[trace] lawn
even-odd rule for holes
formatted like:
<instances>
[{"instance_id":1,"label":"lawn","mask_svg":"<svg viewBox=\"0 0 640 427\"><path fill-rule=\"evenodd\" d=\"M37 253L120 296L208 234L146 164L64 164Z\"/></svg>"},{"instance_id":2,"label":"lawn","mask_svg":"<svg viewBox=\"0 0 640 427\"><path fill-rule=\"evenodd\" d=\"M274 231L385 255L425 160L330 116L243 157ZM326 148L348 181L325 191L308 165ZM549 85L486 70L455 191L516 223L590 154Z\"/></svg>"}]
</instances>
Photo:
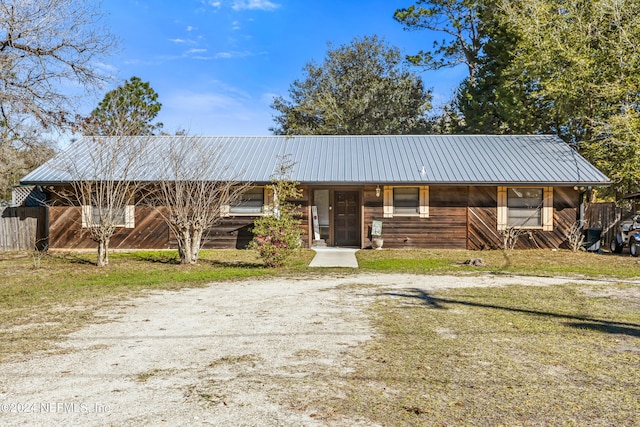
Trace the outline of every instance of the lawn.
<instances>
[{"instance_id":1,"label":"lawn","mask_svg":"<svg viewBox=\"0 0 640 427\"><path fill-rule=\"evenodd\" d=\"M640 291L637 285L614 285L574 285L547 287L524 287L458 289L432 293L410 292L388 295L372 307L371 313L378 336L355 354L354 372L336 383L336 395L344 395L343 400L325 396L325 404L330 413L358 416L383 425L517 425L622 426L640 425L640 375L637 370L640 365Z\"/></svg>"},{"instance_id":2,"label":"lawn","mask_svg":"<svg viewBox=\"0 0 640 427\"><path fill-rule=\"evenodd\" d=\"M334 394L316 398L331 413L357 417L385 425L451 425L470 424L491 425L640 425L640 374L640 287L628 281L640 278L639 260L628 256L560 251L489 251L485 252L409 250L360 251L357 255L361 269L308 269L313 251L300 251L285 269L265 269L253 251L203 251L199 265L180 266L175 252L139 252L110 254L110 265L102 269L94 266L95 253L50 253L41 258L40 267L30 253L0 253L0 361L28 358L36 351L58 352L57 340L89 323L104 321L95 315L97 309L150 291L202 286L213 281L268 278L275 275L308 276L366 273L466 274L512 274L606 279L609 284L463 289L424 293L408 292L381 296L369 311L377 337L349 354L352 373L335 377ZM486 266L476 267L461 265L468 258L482 258Z\"/></svg>"},{"instance_id":3,"label":"lawn","mask_svg":"<svg viewBox=\"0 0 640 427\"><path fill-rule=\"evenodd\" d=\"M506 274L603 278L612 279L640 279L640 258L634 258L626 254L619 255L607 253L574 252L563 250L553 251L549 250L477 251L449 250L364 250L357 253L358 260L361 270L384 271L393 271L419 273L485 272L495 274ZM481 258L485 263L485 267L470 267L459 265L465 261L474 258Z\"/></svg>"},{"instance_id":4,"label":"lawn","mask_svg":"<svg viewBox=\"0 0 640 427\"><path fill-rule=\"evenodd\" d=\"M143 292L154 290L167 290L200 286L215 281L224 281L292 274L306 268L313 255L312 251L304 251L295 255L290 267L278 270L265 269L256 254L250 251L202 251L198 265L180 266L176 251L148 252L115 253L110 255L110 265L103 268L95 266L95 252L69 253L55 252L45 255L39 260L29 253L0 253L0 361L28 355L35 351L55 351L55 342L65 335L91 322L101 321L95 317L96 310L114 302L138 296Z\"/></svg>"},{"instance_id":5,"label":"lawn","mask_svg":"<svg viewBox=\"0 0 640 427\"><path fill-rule=\"evenodd\" d=\"M268 277L275 275L314 275L335 273L337 269L319 270L306 267L315 253L308 250L298 252L285 269L265 269L255 252L243 250L223 250L219 251L202 251L199 265L180 266L176 251L160 251L116 253L110 255L110 265L105 268L95 267L95 252L68 253L52 252L39 259L30 253L0 253L0 361L20 355L26 356L34 351L54 349L58 339L90 322L98 321L93 314L97 309L113 302L136 296L145 291L200 286L213 281ZM361 272L404 272L422 274L474 274L478 273L551 275L605 277L611 279L626 279L640 276L638 260L632 257L561 251L490 251L404 250L364 250L357 253ZM481 257L487 264L483 267L470 267L459 264L467 259ZM355 274L351 269L339 269L340 274Z\"/></svg>"}]
</instances>

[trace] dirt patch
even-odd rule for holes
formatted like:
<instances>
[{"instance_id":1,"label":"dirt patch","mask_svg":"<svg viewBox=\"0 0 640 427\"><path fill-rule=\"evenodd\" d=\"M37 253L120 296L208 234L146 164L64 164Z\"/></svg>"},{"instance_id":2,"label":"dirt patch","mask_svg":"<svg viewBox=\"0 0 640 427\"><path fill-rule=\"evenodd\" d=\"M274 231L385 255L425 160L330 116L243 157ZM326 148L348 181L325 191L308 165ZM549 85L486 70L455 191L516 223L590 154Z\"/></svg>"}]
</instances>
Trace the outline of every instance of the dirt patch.
<instances>
[{"instance_id":1,"label":"dirt patch","mask_svg":"<svg viewBox=\"0 0 640 427\"><path fill-rule=\"evenodd\" d=\"M159 292L102 311L99 315L104 321L72 334L60 345L67 351L63 354L42 355L25 362L2 364L3 374L0 378L0 425L115 425L119 426L158 425L307 425L367 425L365 420L346 419L327 408L315 406L313 397L320 378L328 388L340 381L340 376L349 372L348 352L373 336L373 331L363 310L384 291L395 289L441 289L454 287L561 284L568 280L530 277L382 275L356 275L345 277L295 280L288 278L212 284L206 288Z\"/></svg>"}]
</instances>

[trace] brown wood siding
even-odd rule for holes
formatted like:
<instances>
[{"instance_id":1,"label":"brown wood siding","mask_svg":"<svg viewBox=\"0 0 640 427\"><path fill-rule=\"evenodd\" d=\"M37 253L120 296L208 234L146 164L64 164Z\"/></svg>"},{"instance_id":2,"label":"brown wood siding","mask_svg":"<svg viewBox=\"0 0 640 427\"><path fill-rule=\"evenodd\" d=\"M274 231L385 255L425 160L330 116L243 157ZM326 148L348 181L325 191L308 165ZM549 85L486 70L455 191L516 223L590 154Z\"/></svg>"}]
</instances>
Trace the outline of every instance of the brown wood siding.
<instances>
[{"instance_id":1,"label":"brown wood siding","mask_svg":"<svg viewBox=\"0 0 640 427\"><path fill-rule=\"evenodd\" d=\"M371 247L371 224L375 219L383 222L384 248L402 248L499 249L502 245L502 239L497 229L497 187L446 187L430 186L429 191L429 218L408 217L383 218L383 196L376 197L375 186L365 186L362 191L362 247ZM155 208L139 206L135 208L135 229L119 228L111 241L111 249L153 249L176 248L175 239L170 238L169 229ZM567 248L565 232L577 219L579 195L575 189L567 188L554 188L554 230L547 232L536 230L523 233L517 244L517 248ZM87 230L81 228L81 208L77 206L51 206L49 210L49 247L54 248L79 249L96 247L96 243L91 240ZM230 217L224 219L206 234L202 245L206 248L245 248L253 236L250 230L256 217ZM309 199L313 188L305 186L301 198L295 201L301 213L302 240L305 247L309 246L311 236Z\"/></svg>"},{"instance_id":2,"label":"brown wood siding","mask_svg":"<svg viewBox=\"0 0 640 427\"><path fill-rule=\"evenodd\" d=\"M502 249L502 238L497 228L497 187L470 187L469 194L469 230L468 249L474 250L491 249ZM516 245L517 249L550 248L568 248L565 232L577 221L579 200L579 193L571 187L555 187L553 196L554 206L554 231L530 230L523 230Z\"/></svg>"},{"instance_id":3,"label":"brown wood siding","mask_svg":"<svg viewBox=\"0 0 640 427\"><path fill-rule=\"evenodd\" d=\"M383 221L383 239L385 236L386 227L386 222L390 218L383 218L383 198L382 189L379 197L376 197L375 191L376 187L374 186L365 186L362 195L362 200L361 202L363 211L362 216L363 220L361 238L362 242L361 247L366 248L371 247L372 243L371 239L372 223L374 220Z\"/></svg>"},{"instance_id":4,"label":"brown wood siding","mask_svg":"<svg viewBox=\"0 0 640 427\"><path fill-rule=\"evenodd\" d=\"M363 200L364 210L364 226L363 247L371 247L371 225L373 220L383 221L382 234L385 248L433 248L466 249L467 223L467 187L438 187L430 186L429 191L429 218L420 218L416 216L406 217L383 218L383 203L382 196L378 198L375 195L375 186L365 188Z\"/></svg>"},{"instance_id":5,"label":"brown wood siding","mask_svg":"<svg viewBox=\"0 0 640 427\"><path fill-rule=\"evenodd\" d=\"M469 187L469 199L468 203L469 207L468 244L467 248L473 250L496 249L501 248L502 244L502 240L500 233L497 229L497 187Z\"/></svg>"},{"instance_id":6,"label":"brown wood siding","mask_svg":"<svg viewBox=\"0 0 640 427\"><path fill-rule=\"evenodd\" d=\"M202 247L206 249L245 249L253 237L252 229L256 216L231 216L224 219L205 233ZM301 226L300 227L302 232L301 237L304 247L309 247L309 189L306 187L300 187L303 189L301 197L295 200L290 200L290 202L297 206L300 213ZM172 237L171 242L171 247L177 247L176 241Z\"/></svg>"},{"instance_id":7,"label":"brown wood siding","mask_svg":"<svg viewBox=\"0 0 640 427\"><path fill-rule=\"evenodd\" d=\"M232 248L245 249L253 237L251 231L255 217L251 216L236 216L222 219L217 225L207 230L202 239L202 247L206 249L234 249ZM173 237L171 243L172 248L177 248L177 243Z\"/></svg>"},{"instance_id":8,"label":"brown wood siding","mask_svg":"<svg viewBox=\"0 0 640 427\"><path fill-rule=\"evenodd\" d=\"M10 251L27 250L31 251L36 249L42 250L46 248L48 244L47 237L48 233L47 224L47 209L44 207L7 207L5 208L0 208L0 251Z\"/></svg>"},{"instance_id":9,"label":"brown wood siding","mask_svg":"<svg viewBox=\"0 0 640 427\"><path fill-rule=\"evenodd\" d=\"M577 221L579 200L579 193L572 188L562 187L556 187L554 191L553 199L554 203L553 231L532 230L524 232L518 240L516 247L518 249L556 248L569 249L566 239L566 231Z\"/></svg>"},{"instance_id":10,"label":"brown wood siding","mask_svg":"<svg viewBox=\"0 0 640 427\"><path fill-rule=\"evenodd\" d=\"M158 249L177 248L177 243L161 215L153 207L135 206L135 229L118 228L110 242L110 249ZM65 201L53 193L49 196L56 205L51 207L49 211L49 244L51 248L66 249L84 249L95 248L97 244L90 237L87 229L82 228L81 206L63 206ZM203 239L203 248L246 248L253 236L250 230L256 217L242 217L238 216L225 218L218 224L208 230ZM303 188L302 197L291 202L299 206L301 225L303 245L308 248L309 206L309 193L308 188Z\"/></svg>"},{"instance_id":11,"label":"brown wood siding","mask_svg":"<svg viewBox=\"0 0 640 427\"><path fill-rule=\"evenodd\" d=\"M160 214L152 207L136 206L135 211L135 227L131 229L118 228L110 241L110 249L163 249L169 248L169 230ZM78 249L96 248L97 244L90 238L88 230L82 227L81 207L53 206L49 208L49 244L51 248Z\"/></svg>"}]
</instances>

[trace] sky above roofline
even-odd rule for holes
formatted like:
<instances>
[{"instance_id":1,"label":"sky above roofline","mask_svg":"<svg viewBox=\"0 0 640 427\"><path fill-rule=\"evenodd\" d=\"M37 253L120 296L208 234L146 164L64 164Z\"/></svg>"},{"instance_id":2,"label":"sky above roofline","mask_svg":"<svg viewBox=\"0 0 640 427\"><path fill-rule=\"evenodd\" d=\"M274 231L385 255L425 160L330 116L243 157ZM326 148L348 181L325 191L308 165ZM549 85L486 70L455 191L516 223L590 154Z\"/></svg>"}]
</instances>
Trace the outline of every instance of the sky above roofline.
<instances>
[{"instance_id":1,"label":"sky above roofline","mask_svg":"<svg viewBox=\"0 0 640 427\"><path fill-rule=\"evenodd\" d=\"M406 31L393 18L394 10L414 4L409 0L302 1L298 0L188 0L179 2L167 0L108 0L100 5L106 15L105 24L120 41L119 48L99 66L114 76L114 82L94 96L83 99L81 113L88 114L109 90L135 75L151 84L163 105L158 120L165 124L164 130L171 133L184 128L189 134L208 135L270 135L274 113L270 106L275 96L286 96L290 83L303 76L302 69L310 61L320 62L325 58L329 43L336 46L348 43L355 37L377 35L406 54L412 54L431 47L436 35L425 31ZM422 76L426 87L433 89L435 107L441 106L450 99L456 86L465 76L465 67L436 71L414 70Z\"/></svg>"}]
</instances>

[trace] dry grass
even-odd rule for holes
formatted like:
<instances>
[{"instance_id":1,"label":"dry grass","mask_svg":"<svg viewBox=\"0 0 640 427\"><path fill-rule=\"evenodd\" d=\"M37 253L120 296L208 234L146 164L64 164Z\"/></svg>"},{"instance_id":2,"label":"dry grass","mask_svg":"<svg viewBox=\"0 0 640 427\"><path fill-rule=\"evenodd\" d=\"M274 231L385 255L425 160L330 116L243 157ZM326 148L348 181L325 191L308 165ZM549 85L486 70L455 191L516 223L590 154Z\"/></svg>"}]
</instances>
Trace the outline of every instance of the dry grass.
<instances>
[{"instance_id":1,"label":"dry grass","mask_svg":"<svg viewBox=\"0 0 640 427\"><path fill-rule=\"evenodd\" d=\"M496 274L509 274L582 277L630 279L631 278L640 278L640 258L635 258L625 254L596 253L546 250L480 251L448 250L412 250L391 249L378 251L358 251L357 256L361 270L422 273L488 272ZM482 258L486 265L482 267L460 266L466 259Z\"/></svg>"},{"instance_id":2,"label":"dry grass","mask_svg":"<svg viewBox=\"0 0 640 427\"><path fill-rule=\"evenodd\" d=\"M411 292L385 297L371 311L378 336L355 355L354 374L335 380L335 388L347 397L340 400L328 395L319 404L333 406L334 412L351 417L361 417L382 425L567 425L583 426L610 425L628 426L640 424L640 377L637 372L640 361L640 290L639 286L619 285L599 286L517 287L449 290L431 294Z\"/></svg>"},{"instance_id":3,"label":"dry grass","mask_svg":"<svg viewBox=\"0 0 640 427\"><path fill-rule=\"evenodd\" d=\"M135 296L147 290L200 286L211 281L232 280L278 275L294 275L298 277L314 277L320 274L336 274L347 275L362 271L465 274L479 272L625 278L640 276L639 259L626 256L605 255L559 251L491 251L481 252L434 250L401 250L359 251L358 256L361 268L357 270L347 269L308 270L307 266L315 253L301 250L294 258L289 268L274 270L264 269L261 261L253 251L228 250L224 251L203 251L199 265L180 266L175 251L116 253L111 255L111 265L105 268L95 267L95 252L73 253L53 252L40 259L40 268L35 268L32 253L0 253L0 361L18 357L26 357L35 351L55 352L58 339L89 323L102 321L95 317L96 310L111 303ZM488 265L479 268L459 265L464 259L482 257Z\"/></svg>"},{"instance_id":4,"label":"dry grass","mask_svg":"<svg viewBox=\"0 0 640 427\"><path fill-rule=\"evenodd\" d=\"M292 407L316 407L314 418L332 421L342 417L390 425L640 425L640 376L636 373L640 362L640 288L636 285L615 284L615 280L640 277L638 258L560 251L469 252L465 251L385 250L358 252L361 271L472 274L476 272L597 277L611 279L609 286L518 287L450 290L429 294L410 292L382 297L370 311L378 336L361 349L351 351L353 374L327 372L306 382L307 392L291 396ZM109 268L98 268L93 265L94 253L45 255L38 270L29 254L12 253L0 255L0 361L26 357L36 351L57 352L56 341L89 323L103 321L95 316L97 309L151 290L200 286L211 281L255 278L275 275L316 276L325 272L306 267L313 255L311 251L300 252L290 268L275 271L264 269L254 252L246 251L205 251L199 266L178 266L175 252L144 252L113 254ZM212 361L211 368L249 370L259 361L249 354ZM225 394L216 392L216 379L212 383L201 389L186 389L185 398L196 396L213 404L225 403ZM460 266L465 259L483 257L486 267ZM139 374L137 381L146 381L165 372L152 371ZM340 270L340 274L353 274L358 271Z\"/></svg>"},{"instance_id":5,"label":"dry grass","mask_svg":"<svg viewBox=\"0 0 640 427\"><path fill-rule=\"evenodd\" d=\"M264 269L261 262L253 251L203 251L199 265L185 266L180 265L175 251L120 253L112 254L110 266L99 268L94 265L95 256L94 252L78 253L53 253L42 257L40 268L35 268L30 253L0 253L0 361L26 357L37 351L58 352L56 344L62 337L88 324L103 321L95 316L97 310L114 302L128 299L148 290L165 290L199 286L213 281L245 279L251 277L294 274L301 269L305 269L313 255L311 251L300 252L290 268L276 271Z\"/></svg>"}]
</instances>

